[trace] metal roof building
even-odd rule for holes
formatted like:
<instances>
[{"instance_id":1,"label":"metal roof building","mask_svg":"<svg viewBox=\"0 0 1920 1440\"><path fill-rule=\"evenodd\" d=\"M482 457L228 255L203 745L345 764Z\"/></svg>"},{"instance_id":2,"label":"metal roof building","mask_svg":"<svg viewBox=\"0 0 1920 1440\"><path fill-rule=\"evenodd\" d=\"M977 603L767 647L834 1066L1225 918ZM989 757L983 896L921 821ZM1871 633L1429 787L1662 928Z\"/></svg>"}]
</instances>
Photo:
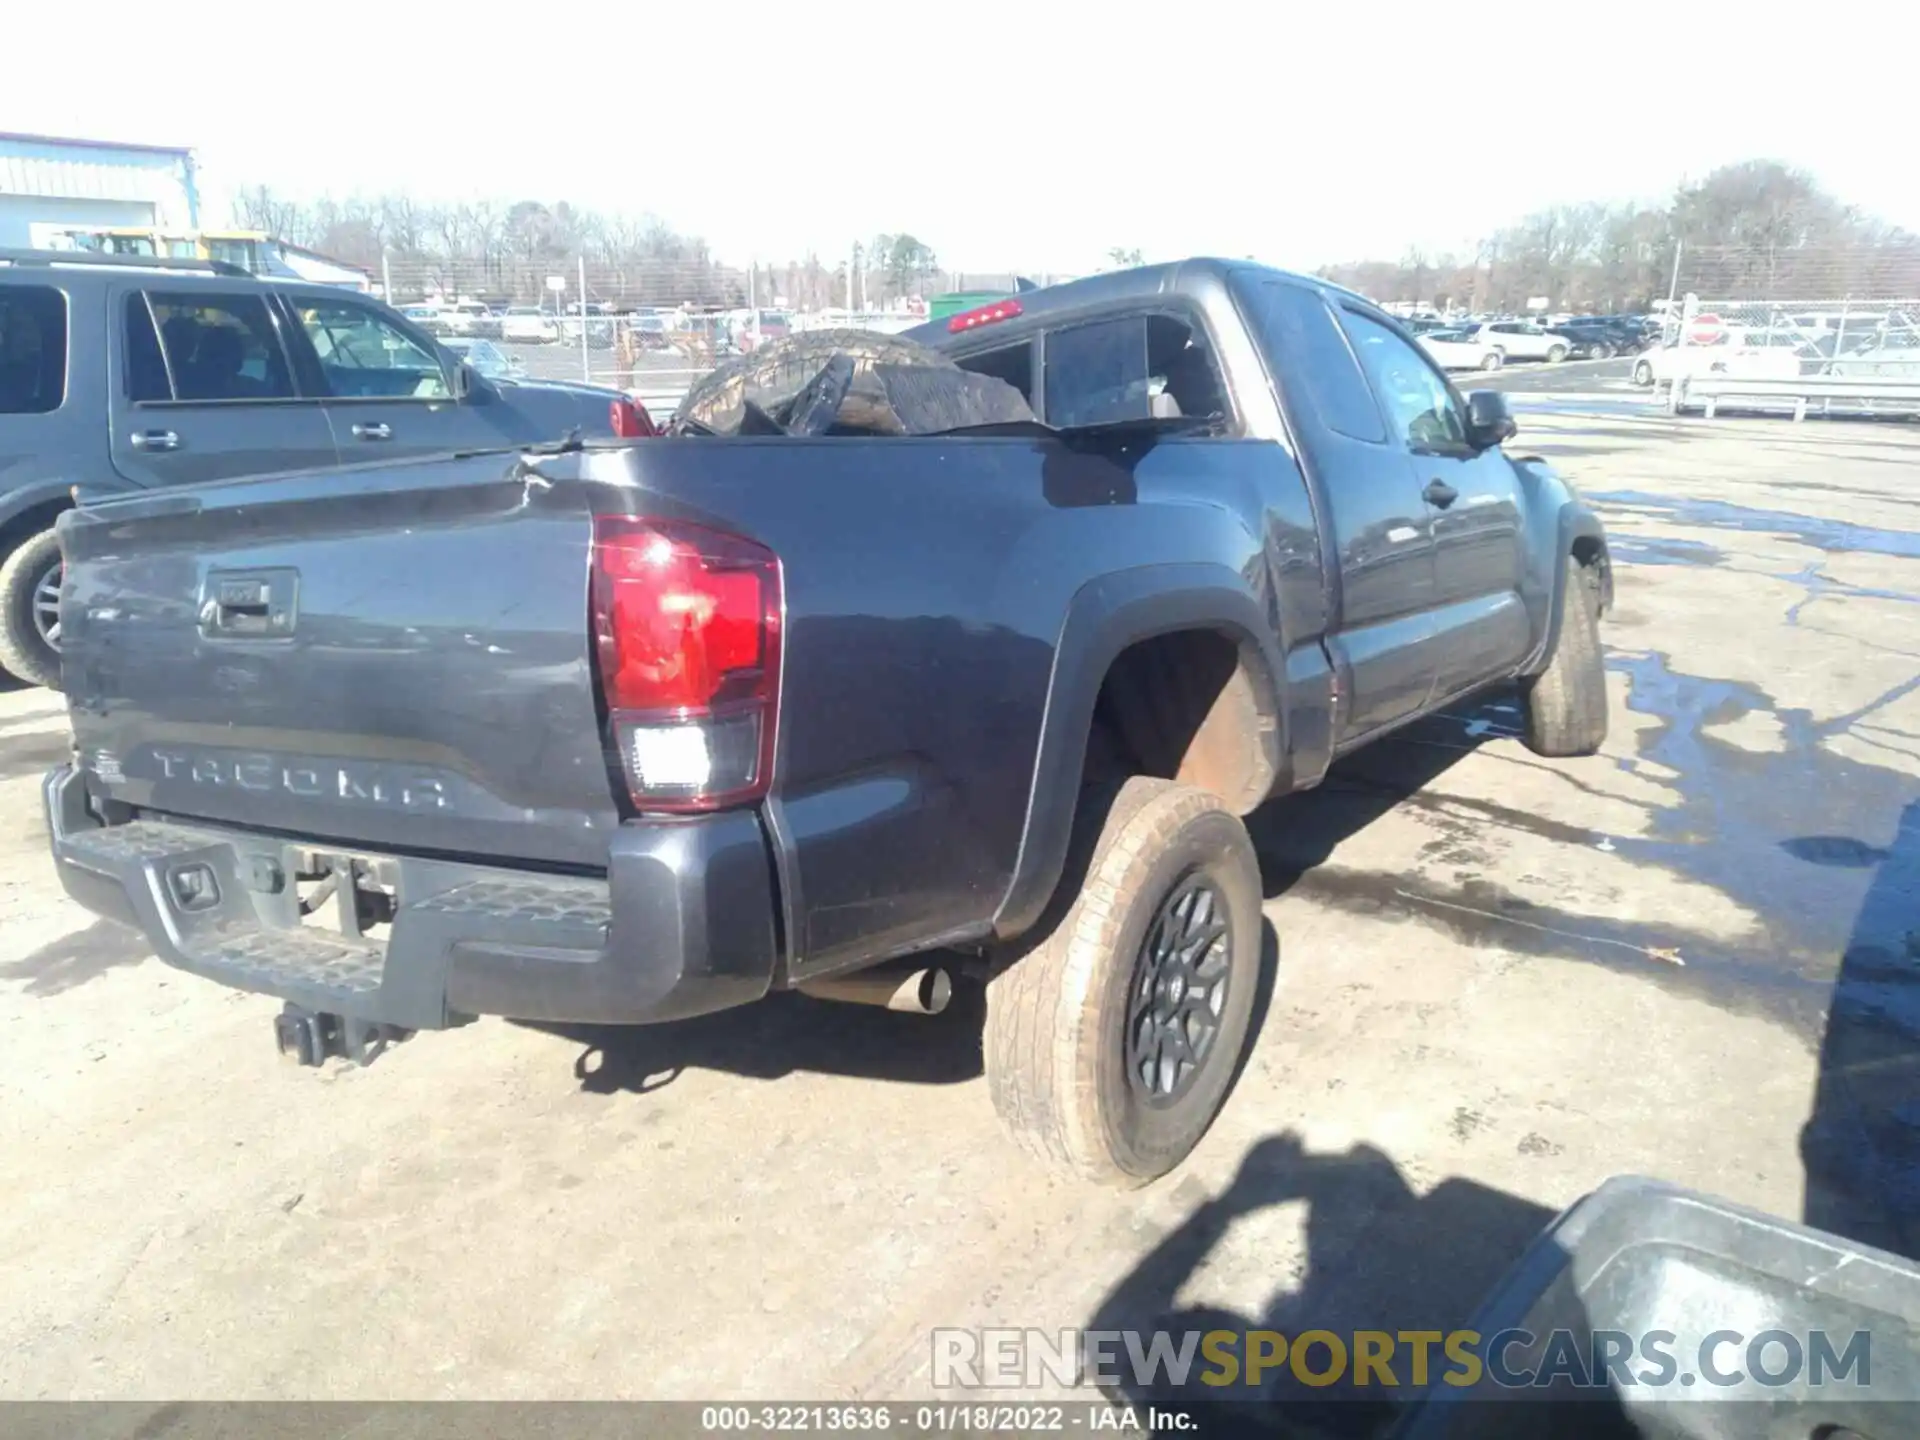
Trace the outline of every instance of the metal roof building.
<instances>
[{"instance_id":1,"label":"metal roof building","mask_svg":"<svg viewBox=\"0 0 1920 1440\"><path fill-rule=\"evenodd\" d=\"M31 247L35 225L63 224L194 229L199 225L199 205L192 152L179 148L0 132L0 247Z\"/></svg>"}]
</instances>

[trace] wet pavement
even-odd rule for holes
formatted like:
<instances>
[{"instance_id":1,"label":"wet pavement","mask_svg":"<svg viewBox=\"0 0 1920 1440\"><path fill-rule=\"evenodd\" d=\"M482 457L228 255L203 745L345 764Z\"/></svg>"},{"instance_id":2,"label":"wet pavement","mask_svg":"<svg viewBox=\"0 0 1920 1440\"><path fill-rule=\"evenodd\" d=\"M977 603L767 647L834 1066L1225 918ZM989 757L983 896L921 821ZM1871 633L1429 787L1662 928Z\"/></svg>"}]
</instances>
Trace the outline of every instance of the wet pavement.
<instances>
[{"instance_id":1,"label":"wet pavement","mask_svg":"<svg viewBox=\"0 0 1920 1440\"><path fill-rule=\"evenodd\" d=\"M798 1000L646 1031L577 1033L488 1022L410 1042L369 1070L286 1071L271 1056L272 1004L160 967L137 940L64 901L45 864L36 776L64 745L60 706L35 691L0 693L0 1219L0 1395L906 1397L926 1396L932 1326L1142 1324L1170 1314L1233 1323L1446 1329L1551 1215L1612 1173L1644 1172L1920 1254L1920 511L1920 426L1683 420L1568 400L1583 413L1524 411L1517 448L1546 455L1601 508L1613 543L1617 602L1605 625L1613 730L1601 756L1548 762L1523 749L1511 697L1464 706L1350 757L1319 788L1253 816L1276 955L1254 1054L1214 1132L1179 1174L1141 1194L1093 1193L1035 1167L1004 1144L982 1093L977 1010L924 1019Z\"/></svg>"}]
</instances>

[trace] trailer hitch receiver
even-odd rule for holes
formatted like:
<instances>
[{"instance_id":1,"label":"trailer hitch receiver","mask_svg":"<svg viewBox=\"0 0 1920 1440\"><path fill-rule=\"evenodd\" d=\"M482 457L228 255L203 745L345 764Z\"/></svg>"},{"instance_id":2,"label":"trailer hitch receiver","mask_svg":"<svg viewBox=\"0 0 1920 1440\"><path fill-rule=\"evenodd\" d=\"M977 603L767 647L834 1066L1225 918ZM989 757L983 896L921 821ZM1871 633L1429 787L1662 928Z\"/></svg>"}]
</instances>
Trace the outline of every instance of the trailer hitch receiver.
<instances>
[{"instance_id":1,"label":"trailer hitch receiver","mask_svg":"<svg viewBox=\"0 0 1920 1440\"><path fill-rule=\"evenodd\" d=\"M304 1067L320 1067L330 1058L339 1057L361 1066L369 1065L391 1046L411 1036L411 1030L327 1012L316 1012L289 1002L274 1020L275 1046L282 1057Z\"/></svg>"}]
</instances>

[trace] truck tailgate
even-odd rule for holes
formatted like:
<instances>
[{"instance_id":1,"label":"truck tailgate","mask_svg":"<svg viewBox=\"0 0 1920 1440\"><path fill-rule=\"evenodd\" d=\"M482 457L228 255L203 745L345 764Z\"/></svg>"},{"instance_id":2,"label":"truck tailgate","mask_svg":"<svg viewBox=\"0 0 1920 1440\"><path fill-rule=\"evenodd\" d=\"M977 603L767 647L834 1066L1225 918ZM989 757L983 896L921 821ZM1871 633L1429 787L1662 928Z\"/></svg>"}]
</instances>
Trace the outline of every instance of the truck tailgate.
<instances>
[{"instance_id":1,"label":"truck tailgate","mask_svg":"<svg viewBox=\"0 0 1920 1440\"><path fill-rule=\"evenodd\" d=\"M63 665L80 762L95 792L140 808L383 850L496 857L590 868L605 866L610 833L618 824L592 675L587 592L592 523L584 492L525 475L514 457L499 455L277 476L119 500L64 515Z\"/></svg>"}]
</instances>

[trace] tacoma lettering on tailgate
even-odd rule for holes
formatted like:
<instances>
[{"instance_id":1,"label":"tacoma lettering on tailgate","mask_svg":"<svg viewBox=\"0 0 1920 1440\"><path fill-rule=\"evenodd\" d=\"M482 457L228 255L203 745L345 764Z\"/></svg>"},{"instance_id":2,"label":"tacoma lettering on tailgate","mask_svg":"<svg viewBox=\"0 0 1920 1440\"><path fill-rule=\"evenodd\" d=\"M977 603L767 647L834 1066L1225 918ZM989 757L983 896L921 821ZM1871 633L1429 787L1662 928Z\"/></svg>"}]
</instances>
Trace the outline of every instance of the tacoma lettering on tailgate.
<instances>
[{"instance_id":1,"label":"tacoma lettering on tailgate","mask_svg":"<svg viewBox=\"0 0 1920 1440\"><path fill-rule=\"evenodd\" d=\"M229 755L170 750L154 750L162 778L212 787L228 787L259 792L281 792L309 798L326 798L379 807L410 810L444 810L450 805L441 780L368 766L283 758L257 753Z\"/></svg>"}]
</instances>

